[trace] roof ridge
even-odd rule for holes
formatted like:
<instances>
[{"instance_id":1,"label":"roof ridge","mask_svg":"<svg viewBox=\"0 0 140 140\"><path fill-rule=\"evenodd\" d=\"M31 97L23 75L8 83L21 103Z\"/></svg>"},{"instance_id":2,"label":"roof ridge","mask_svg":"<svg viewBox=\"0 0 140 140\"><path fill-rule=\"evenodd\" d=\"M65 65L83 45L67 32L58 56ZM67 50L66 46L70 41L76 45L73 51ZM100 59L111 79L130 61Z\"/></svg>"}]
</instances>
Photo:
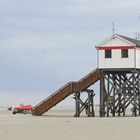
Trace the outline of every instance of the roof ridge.
<instances>
[{"instance_id":1,"label":"roof ridge","mask_svg":"<svg viewBox=\"0 0 140 140\"><path fill-rule=\"evenodd\" d=\"M118 36L119 36L124 39L134 44L138 47L140 47L140 40L137 40L123 35L115 34Z\"/></svg>"}]
</instances>

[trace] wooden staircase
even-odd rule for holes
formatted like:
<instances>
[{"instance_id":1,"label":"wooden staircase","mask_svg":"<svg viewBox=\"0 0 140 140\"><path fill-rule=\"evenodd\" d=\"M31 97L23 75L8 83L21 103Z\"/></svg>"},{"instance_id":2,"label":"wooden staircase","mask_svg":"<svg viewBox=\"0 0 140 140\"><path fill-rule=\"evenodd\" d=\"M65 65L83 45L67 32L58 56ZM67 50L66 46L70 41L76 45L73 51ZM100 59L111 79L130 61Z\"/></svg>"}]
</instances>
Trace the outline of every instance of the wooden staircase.
<instances>
[{"instance_id":1,"label":"wooden staircase","mask_svg":"<svg viewBox=\"0 0 140 140\"><path fill-rule=\"evenodd\" d=\"M101 70L97 69L93 71L78 81L74 82L70 82L65 85L61 88L55 92L47 98L38 104L33 108L32 113L34 115L41 115L53 107L60 102L73 93L75 93L85 90L96 82L101 78L102 74Z\"/></svg>"}]
</instances>

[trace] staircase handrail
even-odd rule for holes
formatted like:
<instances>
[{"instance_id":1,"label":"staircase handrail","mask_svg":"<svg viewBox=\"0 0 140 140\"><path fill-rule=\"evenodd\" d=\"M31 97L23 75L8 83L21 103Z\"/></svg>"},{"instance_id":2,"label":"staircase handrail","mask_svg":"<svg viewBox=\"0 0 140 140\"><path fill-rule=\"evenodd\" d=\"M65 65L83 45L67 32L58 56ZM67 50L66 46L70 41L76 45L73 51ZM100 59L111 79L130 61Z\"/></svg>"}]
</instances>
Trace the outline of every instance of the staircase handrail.
<instances>
[{"instance_id":1,"label":"staircase handrail","mask_svg":"<svg viewBox=\"0 0 140 140\"><path fill-rule=\"evenodd\" d=\"M72 83L75 83L71 81L69 82L62 87L60 88L52 94L46 98L38 104L35 106L34 105L34 110L36 108L46 101L50 98L55 95L60 91L64 89Z\"/></svg>"},{"instance_id":2,"label":"staircase handrail","mask_svg":"<svg viewBox=\"0 0 140 140\"><path fill-rule=\"evenodd\" d=\"M90 76L88 75L91 75L99 69L94 69L96 70L92 71L84 77L79 80L78 82L80 82L84 80L88 77Z\"/></svg>"}]
</instances>

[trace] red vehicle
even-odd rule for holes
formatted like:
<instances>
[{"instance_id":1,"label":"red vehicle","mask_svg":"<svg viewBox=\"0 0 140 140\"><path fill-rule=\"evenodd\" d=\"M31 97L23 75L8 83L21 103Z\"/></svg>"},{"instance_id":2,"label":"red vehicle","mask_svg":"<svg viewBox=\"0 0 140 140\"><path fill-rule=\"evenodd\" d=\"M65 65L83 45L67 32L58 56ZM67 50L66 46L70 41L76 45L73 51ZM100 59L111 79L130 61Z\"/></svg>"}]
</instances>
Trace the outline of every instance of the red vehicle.
<instances>
[{"instance_id":1,"label":"red vehicle","mask_svg":"<svg viewBox=\"0 0 140 140\"><path fill-rule=\"evenodd\" d=\"M9 109L7 110L12 111L13 114L20 113L26 114L30 114L33 108L32 105L22 105L18 106L15 106L7 108Z\"/></svg>"}]
</instances>

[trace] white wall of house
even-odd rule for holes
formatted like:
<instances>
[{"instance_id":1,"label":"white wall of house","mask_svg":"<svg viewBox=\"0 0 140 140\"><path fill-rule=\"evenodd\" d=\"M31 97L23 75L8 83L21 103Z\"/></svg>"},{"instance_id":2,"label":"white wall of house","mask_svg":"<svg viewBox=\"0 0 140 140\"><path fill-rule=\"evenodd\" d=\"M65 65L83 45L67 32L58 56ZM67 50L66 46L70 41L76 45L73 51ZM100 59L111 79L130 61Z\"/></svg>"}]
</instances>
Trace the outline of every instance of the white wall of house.
<instances>
[{"instance_id":1,"label":"white wall of house","mask_svg":"<svg viewBox=\"0 0 140 140\"><path fill-rule=\"evenodd\" d=\"M140 69L140 48L137 48L136 51L136 68Z\"/></svg>"},{"instance_id":2,"label":"white wall of house","mask_svg":"<svg viewBox=\"0 0 140 140\"><path fill-rule=\"evenodd\" d=\"M99 58L98 63L98 67L101 68L134 68L134 63L135 65L134 60L135 62L134 55L134 49L129 49L128 52L128 58L121 58L121 49L113 49L112 52L112 58L105 58L105 50L98 50L98 60Z\"/></svg>"},{"instance_id":3,"label":"white wall of house","mask_svg":"<svg viewBox=\"0 0 140 140\"><path fill-rule=\"evenodd\" d=\"M114 38L109 38L104 41L97 46L98 52L98 68L111 68L109 69L118 68L135 68L135 64L136 66L136 67L140 68L140 49L136 51L136 57L137 57L135 60L135 49L128 49L128 58L122 58L121 55L121 49L122 48L118 49L112 47L117 47L134 46L136 45L124 39L119 36L115 35L117 36L112 37ZM105 51L103 48L106 47L105 49L108 47L109 47L113 48L112 51L112 58L105 58ZM99 48L101 47L102 49Z\"/></svg>"}]
</instances>

